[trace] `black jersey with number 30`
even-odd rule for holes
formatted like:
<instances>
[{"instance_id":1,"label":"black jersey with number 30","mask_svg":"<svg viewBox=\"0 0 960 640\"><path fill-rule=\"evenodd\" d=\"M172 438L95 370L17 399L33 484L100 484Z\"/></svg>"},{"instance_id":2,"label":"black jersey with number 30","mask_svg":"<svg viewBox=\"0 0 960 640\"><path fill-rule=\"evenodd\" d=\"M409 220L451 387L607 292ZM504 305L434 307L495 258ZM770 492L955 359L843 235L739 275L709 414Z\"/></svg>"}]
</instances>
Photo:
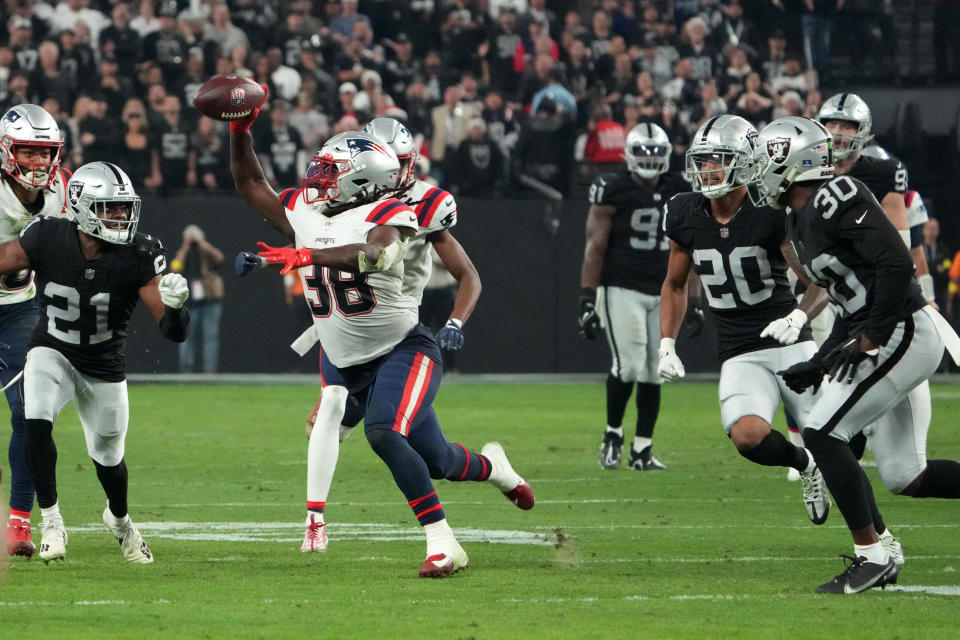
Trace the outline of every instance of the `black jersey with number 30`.
<instances>
[{"instance_id":1,"label":"black jersey with number 30","mask_svg":"<svg viewBox=\"0 0 960 640\"><path fill-rule=\"evenodd\" d=\"M20 242L36 275L38 298L41 308L41 317L31 339L31 346L50 347L64 354L74 367L83 374L110 382L125 380L125 343L131 314L139 298L139 289L166 269L165 251L158 239L139 233L131 245L104 244L103 252L96 260L87 260L82 252L76 222L63 218L38 218L21 231Z\"/></svg>"},{"instance_id":2,"label":"black jersey with number 30","mask_svg":"<svg viewBox=\"0 0 960 640\"><path fill-rule=\"evenodd\" d=\"M782 346L773 338L761 338L760 334L769 323L790 313L796 305L787 277L788 266L780 248L786 237L784 212L765 207L755 208L745 198L741 208L727 224L722 224L713 217L708 199L698 193L682 193L670 200L665 218L665 230L668 237L691 253L694 269L703 284L705 298L717 324L720 362L742 353ZM811 336L809 326L804 326L799 339L808 340Z\"/></svg>"},{"instance_id":3,"label":"black jersey with number 30","mask_svg":"<svg viewBox=\"0 0 960 640\"><path fill-rule=\"evenodd\" d=\"M669 253L669 243L663 235L662 224L662 211L667 201L683 187L675 178L666 175L662 176L653 190L641 186L627 171L615 174L604 174L595 179L589 190L589 201L595 205L609 205L615 208L605 259L601 285L632 289L646 294L659 296L666 270Z\"/></svg>"},{"instance_id":4,"label":"black jersey with number 30","mask_svg":"<svg viewBox=\"0 0 960 640\"><path fill-rule=\"evenodd\" d=\"M877 345L885 344L899 321L925 305L919 286L913 276L913 262L902 240L866 184L844 174L824 183L800 212L788 216L787 230L808 275L813 281L827 289L831 298L839 307L849 335L864 334Z\"/></svg>"}]
</instances>

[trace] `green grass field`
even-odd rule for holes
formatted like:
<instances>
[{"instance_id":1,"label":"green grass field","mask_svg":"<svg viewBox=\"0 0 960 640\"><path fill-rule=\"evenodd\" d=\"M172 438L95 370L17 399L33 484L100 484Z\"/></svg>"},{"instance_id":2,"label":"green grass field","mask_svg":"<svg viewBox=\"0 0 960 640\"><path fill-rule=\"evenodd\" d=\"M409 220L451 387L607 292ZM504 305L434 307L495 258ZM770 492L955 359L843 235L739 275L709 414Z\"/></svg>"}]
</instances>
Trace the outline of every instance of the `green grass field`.
<instances>
[{"instance_id":1,"label":"green grass field","mask_svg":"<svg viewBox=\"0 0 960 640\"><path fill-rule=\"evenodd\" d=\"M416 578L425 549L419 527L387 471L358 432L345 443L327 512L331 542L326 554L299 554L304 510L306 451L302 420L315 400L315 389L303 387L131 386L131 427L127 442L132 514L157 558L152 566L129 566L100 521L104 500L73 409L68 406L56 427L60 503L70 536L66 562L50 564L13 558L0 592L3 637L44 638L417 638L779 638L790 637L957 638L960 588L960 504L888 495L873 468L869 470L888 524L902 542L907 558L897 589L852 596L815 595L813 587L843 570L838 554L852 552L850 538L836 509L823 527L813 527L806 518L799 484L787 482L783 469L759 467L739 457L720 428L715 385L667 385L655 446L669 472L603 471L596 461L604 416L604 387L590 386L453 386L442 388L436 406L448 437L476 450L487 440L501 440L518 471L534 485L538 505L530 512L519 511L489 485L438 483L441 501L471 560L471 569L445 581ZM960 387L934 387L934 418L927 450L931 458L960 458Z\"/></svg>"}]
</instances>

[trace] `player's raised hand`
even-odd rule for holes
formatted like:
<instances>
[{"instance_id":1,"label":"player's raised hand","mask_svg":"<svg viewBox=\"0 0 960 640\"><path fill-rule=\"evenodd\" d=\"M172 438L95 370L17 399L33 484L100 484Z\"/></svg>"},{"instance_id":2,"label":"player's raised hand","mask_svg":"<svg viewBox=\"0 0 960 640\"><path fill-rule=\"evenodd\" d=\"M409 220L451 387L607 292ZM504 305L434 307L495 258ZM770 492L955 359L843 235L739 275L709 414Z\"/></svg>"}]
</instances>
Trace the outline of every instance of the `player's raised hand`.
<instances>
[{"instance_id":1,"label":"player's raised hand","mask_svg":"<svg viewBox=\"0 0 960 640\"><path fill-rule=\"evenodd\" d=\"M685 369L680 359L675 351L675 339L671 338L662 338L659 349L659 362L657 372L666 381L674 381L685 376Z\"/></svg>"},{"instance_id":2,"label":"player's raised hand","mask_svg":"<svg viewBox=\"0 0 960 640\"><path fill-rule=\"evenodd\" d=\"M268 263L276 263L285 265L281 270L281 274L285 274L292 270L311 265L312 259L310 249L306 248L296 249L292 247L273 247L263 242L258 242L257 246L260 250L257 255Z\"/></svg>"},{"instance_id":3,"label":"player's raised hand","mask_svg":"<svg viewBox=\"0 0 960 640\"><path fill-rule=\"evenodd\" d=\"M164 305L177 309L181 308L189 296L189 289L187 281L183 276L177 273L166 273L161 279L158 286L161 299Z\"/></svg>"},{"instance_id":4,"label":"player's raised hand","mask_svg":"<svg viewBox=\"0 0 960 640\"><path fill-rule=\"evenodd\" d=\"M597 339L601 333L600 321L595 308L596 302L596 292L592 289L584 287L579 300L578 331L581 337L591 340Z\"/></svg>"},{"instance_id":5,"label":"player's raised hand","mask_svg":"<svg viewBox=\"0 0 960 640\"><path fill-rule=\"evenodd\" d=\"M264 101L260 107L254 108L248 117L242 119L231 121L229 125L232 132L239 133L244 133L248 132L260 113L262 106L266 104L269 97L269 91L266 84L261 84L261 86L264 91Z\"/></svg>"},{"instance_id":6,"label":"player's raised hand","mask_svg":"<svg viewBox=\"0 0 960 640\"><path fill-rule=\"evenodd\" d=\"M265 260L253 252L243 251L236 256L234 265L236 274L241 277L255 270L263 268L267 265Z\"/></svg>"},{"instance_id":7,"label":"player's raised hand","mask_svg":"<svg viewBox=\"0 0 960 640\"><path fill-rule=\"evenodd\" d=\"M458 319L450 318L445 326L440 329L436 336L439 346L443 349L449 351L458 351L463 347L464 341L464 336L462 330L462 324Z\"/></svg>"},{"instance_id":8,"label":"player's raised hand","mask_svg":"<svg viewBox=\"0 0 960 640\"><path fill-rule=\"evenodd\" d=\"M785 345L791 345L796 342L803 327L806 323L808 319L807 314L803 311L799 309L794 309L791 313L768 324L761 333L759 337L770 337Z\"/></svg>"}]
</instances>

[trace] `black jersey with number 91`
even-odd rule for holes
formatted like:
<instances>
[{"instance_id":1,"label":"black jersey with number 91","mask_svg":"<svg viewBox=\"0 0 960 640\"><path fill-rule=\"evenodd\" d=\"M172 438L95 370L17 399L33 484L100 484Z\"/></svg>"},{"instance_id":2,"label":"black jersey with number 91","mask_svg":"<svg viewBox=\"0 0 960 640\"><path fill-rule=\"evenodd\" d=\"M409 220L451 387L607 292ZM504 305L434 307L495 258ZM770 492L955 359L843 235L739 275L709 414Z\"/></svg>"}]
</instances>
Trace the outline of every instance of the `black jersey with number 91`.
<instances>
[{"instance_id":1,"label":"black jersey with number 91","mask_svg":"<svg viewBox=\"0 0 960 640\"><path fill-rule=\"evenodd\" d=\"M742 353L782 346L775 339L759 337L769 323L790 313L796 304L787 279L787 264L780 249L785 237L785 213L767 207L755 208L745 198L741 208L728 223L722 224L713 217L708 199L698 193L682 193L670 200L665 218L665 231L669 238L691 253L694 269L701 281L708 306L716 320L718 335L718 351L721 362ZM809 327L803 327L799 340L811 339Z\"/></svg>"},{"instance_id":2,"label":"black jersey with number 91","mask_svg":"<svg viewBox=\"0 0 960 640\"><path fill-rule=\"evenodd\" d=\"M36 275L38 298L41 308L41 317L31 339L31 346L46 346L63 353L75 368L85 375L111 382L125 380L125 343L131 314L139 298L139 289L166 269L165 250L157 239L139 233L131 245L104 244L102 255L91 261L86 259L81 248L76 222L63 218L38 218L21 231L20 242Z\"/></svg>"},{"instance_id":3,"label":"black jersey with number 91","mask_svg":"<svg viewBox=\"0 0 960 640\"><path fill-rule=\"evenodd\" d=\"M601 285L627 288L651 295L659 295L666 270L669 253L669 243L662 232L662 213L665 203L682 188L676 178L666 175L661 177L655 189L646 188L637 182L628 171L615 174L604 174L595 179L590 188L588 196L591 204L615 207L601 281Z\"/></svg>"}]
</instances>

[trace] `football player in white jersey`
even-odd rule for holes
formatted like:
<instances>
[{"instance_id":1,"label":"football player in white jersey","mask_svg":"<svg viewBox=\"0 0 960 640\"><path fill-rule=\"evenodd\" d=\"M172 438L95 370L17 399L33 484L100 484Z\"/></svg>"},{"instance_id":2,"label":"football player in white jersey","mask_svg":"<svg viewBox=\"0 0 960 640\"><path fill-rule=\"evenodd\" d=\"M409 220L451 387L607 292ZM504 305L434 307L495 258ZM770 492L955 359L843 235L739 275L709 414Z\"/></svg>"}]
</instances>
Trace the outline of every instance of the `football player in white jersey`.
<instances>
[{"instance_id":1,"label":"football player in white jersey","mask_svg":"<svg viewBox=\"0 0 960 640\"><path fill-rule=\"evenodd\" d=\"M419 570L420 577L445 577L468 567L468 559L449 526L431 479L489 481L520 508L531 509L535 500L528 484L514 471L499 444L489 443L479 455L446 440L431 405L440 381L440 351L432 335L417 322L417 300L403 292L403 258L406 239L420 229L415 212L403 202L388 196L396 188L400 166L396 154L379 140L361 132L342 133L330 139L311 160L301 189L281 199L266 182L252 145L249 128L256 116L256 111L248 119L231 123L230 166L239 193L258 213L294 243L296 247L276 248L260 243L262 262L282 264L284 272L298 268L322 348L321 371L325 386L341 388L336 415L341 415L349 394L364 404L365 433L369 444L391 470L427 537L427 559Z\"/></svg>"},{"instance_id":2,"label":"football player in white jersey","mask_svg":"<svg viewBox=\"0 0 960 640\"><path fill-rule=\"evenodd\" d=\"M59 128L54 118L41 107L31 104L23 104L10 108L0 120L0 243L15 239L26 225L38 216L67 215L64 206L68 177L60 167L63 143ZM9 384L22 371L29 338L39 318L39 308L35 299L34 273L27 268L19 272L3 275L0 279L0 342L8 346L3 352L0 364L0 386L7 386L6 394L11 413L12 432L8 453L11 472L10 513L7 528L7 554L29 557L35 552L30 526L30 517L35 495L25 448L25 428L23 398L20 384Z\"/></svg>"},{"instance_id":3,"label":"football player in white jersey","mask_svg":"<svg viewBox=\"0 0 960 640\"><path fill-rule=\"evenodd\" d=\"M403 292L415 298L419 304L432 269L431 252L435 249L446 267L458 282L458 292L450 318L436 336L442 349L459 350L464 344L462 328L474 309L481 290L480 278L474 266L460 244L448 230L457 223L456 202L450 193L425 181L416 179L414 168L417 158L416 146L412 135L404 125L392 118L376 118L362 130L387 145L397 154L400 165L400 175L397 189L391 195L406 202L415 212L419 228L414 236L407 240L403 268ZM356 399L348 399L345 409L338 400L344 392L339 389L333 390L327 385L306 421L309 440L307 470L307 515L304 538L300 548L302 552L326 551L328 538L324 524L324 512L339 452L339 443L347 438L362 418L362 411ZM298 350L303 352L314 343L310 338L300 342ZM241 262L237 272L242 276L246 269L255 262Z\"/></svg>"}]
</instances>

